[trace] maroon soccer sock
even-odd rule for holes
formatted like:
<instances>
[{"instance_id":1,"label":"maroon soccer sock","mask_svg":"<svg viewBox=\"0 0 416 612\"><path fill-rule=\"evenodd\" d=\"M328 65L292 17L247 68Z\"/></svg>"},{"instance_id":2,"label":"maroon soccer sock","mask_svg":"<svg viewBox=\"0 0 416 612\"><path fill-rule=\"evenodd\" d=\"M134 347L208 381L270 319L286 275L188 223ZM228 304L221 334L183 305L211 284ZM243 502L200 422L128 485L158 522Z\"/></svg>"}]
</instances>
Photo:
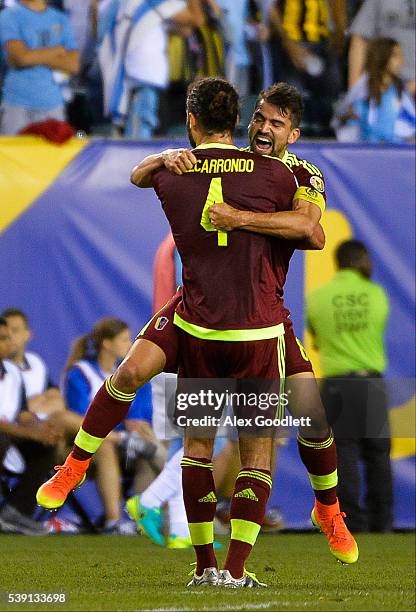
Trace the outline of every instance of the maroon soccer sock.
<instances>
[{"instance_id":1,"label":"maroon soccer sock","mask_svg":"<svg viewBox=\"0 0 416 612\"><path fill-rule=\"evenodd\" d=\"M270 471L253 468L244 468L238 474L232 498L230 515L231 519L231 538L224 568L228 570L235 579L243 576L245 562L252 550L263 522L267 503L270 493L272 482Z\"/></svg>"},{"instance_id":2,"label":"maroon soccer sock","mask_svg":"<svg viewBox=\"0 0 416 612\"><path fill-rule=\"evenodd\" d=\"M316 499L322 504L329 505L336 503L337 499L336 484L337 486L337 459L335 442L332 435L326 439L320 439L304 438L298 435L298 448L301 459L307 470Z\"/></svg>"},{"instance_id":3,"label":"maroon soccer sock","mask_svg":"<svg viewBox=\"0 0 416 612\"><path fill-rule=\"evenodd\" d=\"M183 494L184 501L192 543L195 550L197 560L196 575L201 576L205 568L212 567L218 567L213 546L214 538L213 521L215 513L217 499L215 493L212 462L206 459L184 456L181 462Z\"/></svg>"},{"instance_id":4,"label":"maroon soccer sock","mask_svg":"<svg viewBox=\"0 0 416 612\"><path fill-rule=\"evenodd\" d=\"M98 449L104 439L121 421L125 419L129 410L131 404L136 394L135 393L127 394L116 389L112 383L110 377L104 383L95 396L89 407L75 441L71 454L75 459L82 460L90 458Z\"/></svg>"}]
</instances>

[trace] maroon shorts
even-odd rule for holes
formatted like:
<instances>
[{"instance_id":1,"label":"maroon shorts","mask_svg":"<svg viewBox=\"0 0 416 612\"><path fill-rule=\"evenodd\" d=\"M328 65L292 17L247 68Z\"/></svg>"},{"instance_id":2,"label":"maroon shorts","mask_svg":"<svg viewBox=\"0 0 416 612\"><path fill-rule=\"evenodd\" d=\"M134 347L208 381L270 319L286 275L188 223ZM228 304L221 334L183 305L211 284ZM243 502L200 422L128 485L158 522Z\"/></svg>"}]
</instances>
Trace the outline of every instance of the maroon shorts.
<instances>
[{"instance_id":1,"label":"maroon shorts","mask_svg":"<svg viewBox=\"0 0 416 612\"><path fill-rule=\"evenodd\" d=\"M280 340L284 345L284 337L264 340L248 341L230 341L202 340L179 329L180 376L186 378L225 378L245 380L250 379L261 379L278 381L281 370L284 375L284 347L279 346Z\"/></svg>"},{"instance_id":2,"label":"maroon shorts","mask_svg":"<svg viewBox=\"0 0 416 612\"><path fill-rule=\"evenodd\" d=\"M179 330L173 323L173 319L175 310L181 299L182 293L180 289L167 303L163 308L156 313L137 337L151 341L162 349L166 356L166 360L164 371L170 373L177 373L179 366L178 352L179 350ZM285 373L286 377L294 374L314 371L312 365L301 343L295 335L293 328L293 324L288 309L284 320L286 353L286 362Z\"/></svg>"},{"instance_id":3,"label":"maroon shorts","mask_svg":"<svg viewBox=\"0 0 416 612\"><path fill-rule=\"evenodd\" d=\"M288 377L298 373L313 372L313 367L302 344L295 334L293 327L293 323L290 317L289 311L286 308L287 315L284 320L285 336L286 356L285 361L286 365L285 372L286 377Z\"/></svg>"},{"instance_id":4,"label":"maroon shorts","mask_svg":"<svg viewBox=\"0 0 416 612\"><path fill-rule=\"evenodd\" d=\"M179 330L173 323L174 314L177 306L183 297L180 289L152 318L135 339L145 339L155 344L162 349L166 356L166 362L164 368L164 372L177 374L179 365L178 361L179 349Z\"/></svg>"},{"instance_id":5,"label":"maroon shorts","mask_svg":"<svg viewBox=\"0 0 416 612\"><path fill-rule=\"evenodd\" d=\"M183 404L177 404L175 414L178 426L185 425L194 437L202 437L214 435L213 421L208 422L203 419L221 417L222 410L227 405L231 407L238 422L234 422L241 435L273 435L273 420L282 416L284 407L280 382L284 383L284 335L274 339L246 341L220 341L199 339L179 329L180 366L178 380L177 397ZM214 407L216 400L208 401L214 396L222 398L221 404ZM193 404L186 405L187 399L194 397ZM180 416L188 422L178 420Z\"/></svg>"}]
</instances>

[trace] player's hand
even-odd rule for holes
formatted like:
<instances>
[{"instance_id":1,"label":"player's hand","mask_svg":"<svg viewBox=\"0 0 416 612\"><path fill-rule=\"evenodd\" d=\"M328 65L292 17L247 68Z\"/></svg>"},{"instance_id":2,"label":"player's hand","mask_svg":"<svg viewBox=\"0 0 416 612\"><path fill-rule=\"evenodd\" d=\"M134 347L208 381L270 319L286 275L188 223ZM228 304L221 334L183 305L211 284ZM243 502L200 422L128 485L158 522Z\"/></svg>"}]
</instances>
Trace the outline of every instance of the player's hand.
<instances>
[{"instance_id":1,"label":"player's hand","mask_svg":"<svg viewBox=\"0 0 416 612\"><path fill-rule=\"evenodd\" d=\"M212 205L209 209L209 217L212 224L215 228L224 231L230 231L234 229L239 226L239 215L240 211L234 208L226 203L219 203Z\"/></svg>"},{"instance_id":2,"label":"player's hand","mask_svg":"<svg viewBox=\"0 0 416 612\"><path fill-rule=\"evenodd\" d=\"M58 426L54 423L46 421L43 421L36 425L31 428L32 432L32 439L37 441L46 446L55 446L59 441L63 439L63 428Z\"/></svg>"},{"instance_id":3,"label":"player's hand","mask_svg":"<svg viewBox=\"0 0 416 612\"><path fill-rule=\"evenodd\" d=\"M181 175L192 169L196 163L197 159L194 154L190 150L186 149L168 149L162 153L164 165L171 172L176 174Z\"/></svg>"}]
</instances>

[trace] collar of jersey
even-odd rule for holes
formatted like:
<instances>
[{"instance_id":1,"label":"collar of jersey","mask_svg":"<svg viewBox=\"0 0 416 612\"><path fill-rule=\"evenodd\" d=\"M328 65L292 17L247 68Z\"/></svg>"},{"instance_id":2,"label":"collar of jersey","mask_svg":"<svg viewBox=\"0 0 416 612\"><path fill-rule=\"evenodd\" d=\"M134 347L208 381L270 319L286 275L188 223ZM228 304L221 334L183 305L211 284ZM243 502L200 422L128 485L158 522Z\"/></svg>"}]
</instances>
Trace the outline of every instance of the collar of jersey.
<instances>
[{"instance_id":1,"label":"collar of jersey","mask_svg":"<svg viewBox=\"0 0 416 612\"><path fill-rule=\"evenodd\" d=\"M360 271L353 268L340 268L336 273L336 277L339 278L353 277L368 280Z\"/></svg>"},{"instance_id":2,"label":"collar of jersey","mask_svg":"<svg viewBox=\"0 0 416 612\"><path fill-rule=\"evenodd\" d=\"M282 158L280 158L283 163L287 163L289 153L287 149L286 149Z\"/></svg>"},{"instance_id":3,"label":"collar of jersey","mask_svg":"<svg viewBox=\"0 0 416 612\"><path fill-rule=\"evenodd\" d=\"M194 148L194 150L211 149L213 148L218 149L229 149L238 150L238 146L229 144L221 143L203 143Z\"/></svg>"}]
</instances>

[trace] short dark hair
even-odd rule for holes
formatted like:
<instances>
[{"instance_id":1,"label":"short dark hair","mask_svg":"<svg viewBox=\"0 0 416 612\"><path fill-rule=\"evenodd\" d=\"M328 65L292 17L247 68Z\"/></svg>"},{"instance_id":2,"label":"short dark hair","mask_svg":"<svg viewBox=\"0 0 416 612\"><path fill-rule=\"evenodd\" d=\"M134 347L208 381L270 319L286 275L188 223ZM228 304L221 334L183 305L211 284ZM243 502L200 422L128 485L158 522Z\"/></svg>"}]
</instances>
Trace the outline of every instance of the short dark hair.
<instances>
[{"instance_id":1,"label":"short dark hair","mask_svg":"<svg viewBox=\"0 0 416 612\"><path fill-rule=\"evenodd\" d=\"M262 100L278 108L281 113L285 116L289 116L291 121L292 128L298 127L301 121L304 107L301 94L296 87L285 82L279 82L260 92L256 102L256 109L258 108Z\"/></svg>"},{"instance_id":2,"label":"short dark hair","mask_svg":"<svg viewBox=\"0 0 416 612\"><path fill-rule=\"evenodd\" d=\"M0 326L5 326L7 327L8 323L7 325L7 320L2 316L0 316Z\"/></svg>"},{"instance_id":3,"label":"short dark hair","mask_svg":"<svg viewBox=\"0 0 416 612\"><path fill-rule=\"evenodd\" d=\"M6 319L10 317L19 317L24 321L27 326L29 326L29 321L27 316L21 309L11 307L6 309L2 312L0 316Z\"/></svg>"},{"instance_id":4,"label":"short dark hair","mask_svg":"<svg viewBox=\"0 0 416 612\"><path fill-rule=\"evenodd\" d=\"M207 133L217 133L229 131L233 135L238 118L239 110L239 97L237 92L231 84L224 79L215 77L210 77L196 81L189 86L187 96L186 107L187 111L192 113Z\"/></svg>"},{"instance_id":5,"label":"short dark hair","mask_svg":"<svg viewBox=\"0 0 416 612\"><path fill-rule=\"evenodd\" d=\"M336 250L335 255L338 266L340 269L345 268L360 268L363 258L369 255L367 248L361 241L355 240L349 240L341 243Z\"/></svg>"}]
</instances>

